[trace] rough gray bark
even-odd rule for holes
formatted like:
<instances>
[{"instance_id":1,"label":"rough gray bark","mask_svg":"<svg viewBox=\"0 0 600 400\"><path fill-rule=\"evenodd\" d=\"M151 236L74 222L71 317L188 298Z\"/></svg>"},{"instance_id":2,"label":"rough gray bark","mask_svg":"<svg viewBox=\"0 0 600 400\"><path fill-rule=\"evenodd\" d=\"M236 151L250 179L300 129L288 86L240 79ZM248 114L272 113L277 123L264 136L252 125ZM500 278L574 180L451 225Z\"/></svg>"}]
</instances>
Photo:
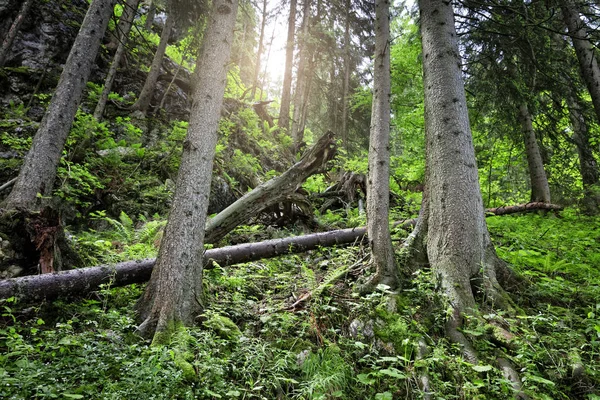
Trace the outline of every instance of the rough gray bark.
<instances>
[{"instance_id":1,"label":"rough gray bark","mask_svg":"<svg viewBox=\"0 0 600 400\"><path fill-rule=\"evenodd\" d=\"M143 336L153 337L155 343L167 342L174 329L182 324L191 325L202 308L202 257L204 250L203 243L214 156L218 135L217 130L227 78L227 72L238 5L237 0L214 0L196 67L196 82L189 124L178 175L175 193L163 239L159 251L156 267L144 294L137 305L140 321L139 331Z\"/></svg>"},{"instance_id":2,"label":"rough gray bark","mask_svg":"<svg viewBox=\"0 0 600 400\"><path fill-rule=\"evenodd\" d=\"M37 193L46 196L51 194L57 167L61 157L65 142L71 127L99 47L113 10L115 0L93 0L88 10L67 60L54 94L33 141L31 148L26 156L17 181L4 203L4 208L11 208L22 207L30 209L35 207L38 200Z\"/></svg>"},{"instance_id":3,"label":"rough gray bark","mask_svg":"<svg viewBox=\"0 0 600 400\"><path fill-rule=\"evenodd\" d=\"M149 0L148 11L146 15L145 28L146 30L150 31L154 22L154 19L156 11L156 6L154 1L153 0Z\"/></svg>"},{"instance_id":4,"label":"rough gray bark","mask_svg":"<svg viewBox=\"0 0 600 400\"><path fill-rule=\"evenodd\" d=\"M78 269L52 274L38 275L4 280L0 280L0 300L14 296L18 297L21 303L33 303L45 300L51 300L61 297L84 295L100 288L101 285L109 283L112 287L116 287L145 282L149 280L156 262L155 258L137 261L130 261L117 264ZM212 269L216 263L221 266L227 266L239 263L248 262L290 254L300 253L319 248L356 243L360 242L366 234L366 228L360 227L264 241L255 243L250 243L207 250L203 258L203 269Z\"/></svg>"},{"instance_id":5,"label":"rough gray bark","mask_svg":"<svg viewBox=\"0 0 600 400\"><path fill-rule=\"evenodd\" d=\"M264 43L265 29L267 17L267 0L263 0L262 14L261 27L259 37L258 50L256 56L254 76L253 80L253 84L251 92L251 96L252 100L254 100L258 83L261 66L261 58L264 51Z\"/></svg>"},{"instance_id":6,"label":"rough gray bark","mask_svg":"<svg viewBox=\"0 0 600 400\"><path fill-rule=\"evenodd\" d=\"M251 218L257 215L263 210L283 201L296 199L295 194L305 180L325 166L327 162L333 158L336 152L334 135L332 132L328 132L294 165L281 175L262 184L246 194L209 221L206 228L206 243L214 243L221 239L234 228Z\"/></svg>"},{"instance_id":7,"label":"rough gray bark","mask_svg":"<svg viewBox=\"0 0 600 400\"><path fill-rule=\"evenodd\" d=\"M599 175L598 165L593 153L590 141L590 134L588 124L585 117L582 112L582 108L580 100L575 95L569 94L566 97L569 116L573 130L572 140L576 147L579 159L579 165L584 191L583 208L587 213L594 214L598 214L600 203L600 197L598 191L598 186L600 178Z\"/></svg>"},{"instance_id":8,"label":"rough gray bark","mask_svg":"<svg viewBox=\"0 0 600 400\"><path fill-rule=\"evenodd\" d=\"M117 71L119 65L126 49L126 45L136 12L140 0L127 0L123 13L120 20L119 27L120 32L116 32L118 39L118 45L110 67L105 80L103 90L94 112L94 118L101 121Z\"/></svg>"},{"instance_id":9,"label":"rough gray bark","mask_svg":"<svg viewBox=\"0 0 600 400\"><path fill-rule=\"evenodd\" d=\"M348 152L349 147L348 138L348 116L349 98L350 66L350 50L351 46L350 41L350 19L351 5L350 0L346 0L346 15L344 37L344 77L342 95L342 120L341 135L344 148Z\"/></svg>"},{"instance_id":10,"label":"rough gray bark","mask_svg":"<svg viewBox=\"0 0 600 400\"><path fill-rule=\"evenodd\" d=\"M572 39L574 47L579 63L581 74L592 99L595 111L600 122L600 68L595 53L595 47L590 40L585 24L580 17L578 9L574 0L566 0L562 2L561 10L563 15L563 20Z\"/></svg>"},{"instance_id":11,"label":"rough gray bark","mask_svg":"<svg viewBox=\"0 0 600 400\"><path fill-rule=\"evenodd\" d=\"M154 56L150 69L142 90L137 101L132 105L132 110L136 111L140 111L144 114L146 113L150 105L160 73L162 62L165 54L172 28L174 27L175 19L172 15L172 13L169 13L162 31L159 44Z\"/></svg>"},{"instance_id":12,"label":"rough gray bark","mask_svg":"<svg viewBox=\"0 0 600 400\"><path fill-rule=\"evenodd\" d=\"M306 113L304 108L307 103L306 99L309 81L308 76L309 72L307 67L309 55L308 48L308 42L310 15L310 8L311 0L304 0L303 15L302 25L300 39L296 85L293 101L293 114L291 130L291 135L293 142L294 153L298 151L302 144L305 125L305 117Z\"/></svg>"},{"instance_id":13,"label":"rough gray bark","mask_svg":"<svg viewBox=\"0 0 600 400\"><path fill-rule=\"evenodd\" d=\"M549 203L551 202L549 186L541 155L532 122L532 118L526 103L522 103L519 107L519 118L522 128L531 184L531 197L530 201L535 202L544 202Z\"/></svg>"},{"instance_id":14,"label":"rough gray bark","mask_svg":"<svg viewBox=\"0 0 600 400\"><path fill-rule=\"evenodd\" d=\"M479 186L478 174L467 109L452 3L445 0L419 0L423 52L426 140L426 181L422 208L417 226L407 240L407 262L418 260L428 262L440 281L442 292L447 298L452 311L448 317L446 332L450 340L461 345L466 358L473 363L477 363L477 355L471 344L459 330L463 314L474 313L476 305L474 290L481 290L485 299L499 307L507 306L506 296L496 277L497 272L508 273L507 267L499 260L491 243L484 217L483 203Z\"/></svg>"},{"instance_id":15,"label":"rough gray bark","mask_svg":"<svg viewBox=\"0 0 600 400\"><path fill-rule=\"evenodd\" d=\"M376 0L375 5L376 16L375 21L375 48L373 94L369 148L367 187L367 225L372 262L376 269L376 273L371 282L374 284L381 283L394 287L398 285L398 275L389 227L389 189L390 167L390 99L391 92L389 30L389 0Z\"/></svg>"},{"instance_id":16,"label":"rough gray bark","mask_svg":"<svg viewBox=\"0 0 600 400\"><path fill-rule=\"evenodd\" d=\"M3 67L8 53L12 47L15 38L20 29L21 25L27 16L31 7L33 0L26 0L23 4L17 16L13 22L2 43L2 45L0 48L0 67Z\"/></svg>"}]
</instances>

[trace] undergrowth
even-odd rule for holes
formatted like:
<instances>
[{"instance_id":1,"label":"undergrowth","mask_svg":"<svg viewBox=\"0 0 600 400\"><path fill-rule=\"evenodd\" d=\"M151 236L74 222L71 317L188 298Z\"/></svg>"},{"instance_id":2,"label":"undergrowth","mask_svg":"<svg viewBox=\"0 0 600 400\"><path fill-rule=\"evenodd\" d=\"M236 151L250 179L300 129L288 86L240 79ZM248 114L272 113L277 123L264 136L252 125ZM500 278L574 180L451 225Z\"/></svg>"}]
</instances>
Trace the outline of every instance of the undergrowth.
<instances>
[{"instance_id":1,"label":"undergrowth","mask_svg":"<svg viewBox=\"0 0 600 400\"><path fill-rule=\"evenodd\" d=\"M384 286L361 298L352 290L357 278L367 270L368 253L364 247L328 248L312 252L206 271L207 308L198 327L190 328L177 335L170 347L152 347L136 335L133 305L141 293L142 287L105 288L82 300L24 308L11 299L3 302L0 332L0 397L20 399L54 398L243 399L421 399L420 378L427 374L435 399L509 399L514 397L512 386L495 364L500 355L510 360L522 377L524 391L533 399L598 399L600 376L600 274L597 267L600 242L599 218L583 217L568 209L559 216L539 215L488 217L488 221L499 255L511 263L525 282L511 294L520 311L512 315L493 309L481 309L481 318L468 320L463 331L475 344L482 360L478 366L467 363L459 349L444 337L445 302L437 293L431 271L424 269L412 274L399 293ZM151 247L161 222L147 221L136 226L126 213L116 220L99 213L95 217L110 227L102 240L120 241L125 249L138 243ZM112 247L88 248L91 257L102 252L121 260L120 252ZM500 325L512 335L502 343L493 332ZM419 352L419 344L426 344L427 351ZM341 279L332 279L342 271Z\"/></svg>"}]
</instances>

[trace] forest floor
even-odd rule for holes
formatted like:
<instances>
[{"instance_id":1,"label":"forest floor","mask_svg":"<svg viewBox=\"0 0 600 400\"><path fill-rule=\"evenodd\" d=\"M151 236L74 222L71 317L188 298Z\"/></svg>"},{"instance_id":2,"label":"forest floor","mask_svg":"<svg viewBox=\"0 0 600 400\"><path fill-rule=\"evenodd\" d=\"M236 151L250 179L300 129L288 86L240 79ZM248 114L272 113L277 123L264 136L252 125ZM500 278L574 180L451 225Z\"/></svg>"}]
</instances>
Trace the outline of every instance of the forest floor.
<instances>
[{"instance_id":1,"label":"forest floor","mask_svg":"<svg viewBox=\"0 0 600 400\"><path fill-rule=\"evenodd\" d=\"M12 299L0 302L0 398L13 399L194 399L423 399L419 380L427 374L435 399L513 399L512 386L495 364L500 352L514 364L523 382L523 390L533 399L600 399L600 217L583 217L569 208L560 214L491 217L487 219L499 255L513 266L524 282L510 293L520 309L517 316L490 309L482 310L482 318L466 322L464 332L475 344L483 363L471 366L444 336L445 305L427 268L409 275L400 291L392 292L384 286L361 298L354 289L360 277L368 273L368 249L360 245L341 248L326 248L301 254L206 271L206 312L200 317L199 326L180 333L169 347L152 347L136 335L134 306L144 287L140 285L118 288L106 287L84 299L64 300L32 307L18 304ZM151 256L164 221L147 221L138 227L124 214L119 221L100 215L112 229L78 234L77 239L90 264ZM238 242L289 233L254 227L240 227L233 234ZM498 340L493 327L502 326L511 336ZM408 232L394 231L397 245ZM427 351L419 351L420 344L426 344Z\"/></svg>"}]
</instances>

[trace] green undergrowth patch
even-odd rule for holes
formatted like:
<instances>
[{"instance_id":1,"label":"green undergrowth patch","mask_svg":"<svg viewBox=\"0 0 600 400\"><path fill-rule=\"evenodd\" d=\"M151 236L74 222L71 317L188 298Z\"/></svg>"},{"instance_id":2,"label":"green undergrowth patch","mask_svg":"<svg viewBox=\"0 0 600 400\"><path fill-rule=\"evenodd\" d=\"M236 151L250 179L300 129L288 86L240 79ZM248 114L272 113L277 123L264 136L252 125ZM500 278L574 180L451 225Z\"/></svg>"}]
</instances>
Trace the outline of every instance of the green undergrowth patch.
<instances>
[{"instance_id":1,"label":"green undergrowth patch","mask_svg":"<svg viewBox=\"0 0 600 400\"><path fill-rule=\"evenodd\" d=\"M180 329L169 345L152 347L135 334L135 314L132 308L144 287L105 288L84 300L48 304L38 308L24 308L11 301L0 303L0 376L5 384L0 387L0 398L128 398L173 399L423 399L422 382L427 377L435 399L513 399L513 387L497 365L498 357L508 359L521 376L524 391L533 399L597 399L600 376L600 308L596 260L599 244L597 218L581 217L568 210L559 215L530 215L487 218L499 255L512 264L524 281L510 292L520 311L512 313L484 306L477 317L467 318L461 332L471 341L481 357L479 365L470 364L444 334L448 305L438 291L435 276L427 267L408 275L400 291L381 285L371 294L358 295L355 287L368 270L369 253L365 247L325 248L301 254L225 267L216 266L205 272L206 309L198 319L198 326ZM152 220L138 226L126 214L115 220L97 213L98 220L109 225L113 241L151 243L143 231L151 229ZM398 238L407 232L396 232Z\"/></svg>"}]
</instances>

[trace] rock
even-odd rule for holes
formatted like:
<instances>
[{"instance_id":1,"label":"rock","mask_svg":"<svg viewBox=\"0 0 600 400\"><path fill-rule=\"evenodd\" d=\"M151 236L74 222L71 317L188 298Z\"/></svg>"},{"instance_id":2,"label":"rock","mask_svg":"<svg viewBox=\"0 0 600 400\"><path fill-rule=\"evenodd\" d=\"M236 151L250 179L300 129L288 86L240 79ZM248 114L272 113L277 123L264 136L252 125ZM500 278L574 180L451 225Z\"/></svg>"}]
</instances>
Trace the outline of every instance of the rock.
<instances>
[{"instance_id":1,"label":"rock","mask_svg":"<svg viewBox=\"0 0 600 400\"><path fill-rule=\"evenodd\" d=\"M374 328L374 324L372 320L367 320L369 321L364 322L358 319L354 319L351 323L349 327L349 333L351 337L355 339L364 338L369 339L373 339L375 335Z\"/></svg>"}]
</instances>

